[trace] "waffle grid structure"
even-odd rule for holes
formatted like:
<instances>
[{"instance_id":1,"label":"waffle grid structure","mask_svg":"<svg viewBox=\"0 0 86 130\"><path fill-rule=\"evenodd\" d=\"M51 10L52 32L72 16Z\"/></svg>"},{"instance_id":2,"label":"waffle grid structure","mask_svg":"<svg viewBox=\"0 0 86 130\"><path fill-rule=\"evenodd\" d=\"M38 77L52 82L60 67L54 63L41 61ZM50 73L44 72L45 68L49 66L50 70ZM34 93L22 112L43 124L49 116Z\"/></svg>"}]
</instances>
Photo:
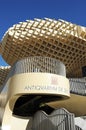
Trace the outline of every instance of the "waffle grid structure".
<instances>
[{"instance_id":1,"label":"waffle grid structure","mask_svg":"<svg viewBox=\"0 0 86 130\"><path fill-rule=\"evenodd\" d=\"M14 62L25 57L32 56L42 56L51 57L57 59L58 59L63 62L66 66L67 70L67 74L68 76L77 77L81 77L82 75L81 68L86 65L86 28L84 27L79 26L62 20L58 20L58 21L46 18L47 19L40 20L42 19L34 19L34 21L30 20L28 20L25 22L20 22L20 23L15 25L9 29L8 30L4 36L2 40L1 49L2 47L2 56L8 64L13 65Z\"/></svg>"}]
</instances>

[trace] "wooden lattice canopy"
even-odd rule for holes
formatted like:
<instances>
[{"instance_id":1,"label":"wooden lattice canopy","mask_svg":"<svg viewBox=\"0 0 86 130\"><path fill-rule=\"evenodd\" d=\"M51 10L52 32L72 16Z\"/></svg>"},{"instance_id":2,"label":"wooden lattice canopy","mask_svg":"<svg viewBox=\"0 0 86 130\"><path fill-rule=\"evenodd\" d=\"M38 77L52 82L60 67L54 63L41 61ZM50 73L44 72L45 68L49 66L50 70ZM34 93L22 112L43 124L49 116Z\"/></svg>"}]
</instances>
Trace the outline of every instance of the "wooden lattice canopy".
<instances>
[{"instance_id":1,"label":"wooden lattice canopy","mask_svg":"<svg viewBox=\"0 0 86 130\"><path fill-rule=\"evenodd\" d=\"M9 65L13 65L14 63L15 62L25 57L32 56L43 56L50 57L61 60L66 66L67 74L68 77L81 77L82 75L82 67L85 66L86 66L86 28L61 20L55 20L46 18L44 19L40 19L28 20L25 22L21 22L18 24L16 24L12 27L8 29L3 38L0 45L0 53L1 53L3 58Z\"/></svg>"},{"instance_id":2,"label":"wooden lattice canopy","mask_svg":"<svg viewBox=\"0 0 86 130\"><path fill-rule=\"evenodd\" d=\"M9 72L11 67L10 66L6 66L6 67L1 66L0 69L0 86L2 86L5 82L7 76Z\"/></svg>"}]
</instances>

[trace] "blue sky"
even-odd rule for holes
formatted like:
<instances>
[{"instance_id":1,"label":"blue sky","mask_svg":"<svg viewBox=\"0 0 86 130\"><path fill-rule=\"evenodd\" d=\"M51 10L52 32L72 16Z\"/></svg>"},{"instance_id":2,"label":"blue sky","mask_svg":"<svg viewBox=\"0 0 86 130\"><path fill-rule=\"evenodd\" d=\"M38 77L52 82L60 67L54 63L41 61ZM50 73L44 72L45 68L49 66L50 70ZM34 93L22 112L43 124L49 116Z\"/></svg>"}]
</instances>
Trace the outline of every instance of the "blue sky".
<instances>
[{"instance_id":1,"label":"blue sky","mask_svg":"<svg viewBox=\"0 0 86 130\"><path fill-rule=\"evenodd\" d=\"M14 24L18 23L19 22L27 20L27 19L42 18L46 17L56 19L61 19L66 20L73 23L84 26L86 26L86 0L0 0L0 42L4 34L7 30L10 27ZM0 66L3 65L7 65L4 61L0 55Z\"/></svg>"}]
</instances>

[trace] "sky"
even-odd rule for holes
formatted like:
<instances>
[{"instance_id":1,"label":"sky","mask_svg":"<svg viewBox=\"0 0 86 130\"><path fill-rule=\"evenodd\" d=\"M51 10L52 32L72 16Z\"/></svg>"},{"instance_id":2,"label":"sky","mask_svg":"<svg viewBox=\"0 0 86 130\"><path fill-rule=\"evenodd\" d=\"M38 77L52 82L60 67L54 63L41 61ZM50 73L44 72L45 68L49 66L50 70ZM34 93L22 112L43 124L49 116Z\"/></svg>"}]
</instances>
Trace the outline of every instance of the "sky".
<instances>
[{"instance_id":1,"label":"sky","mask_svg":"<svg viewBox=\"0 0 86 130\"><path fill-rule=\"evenodd\" d=\"M78 25L85 26L86 28L86 0L0 0L0 41L1 41L4 34L8 29L10 27L19 22L22 22L26 20L33 20L35 18L42 18L42 19L46 17L48 18L57 19L55 20L62 19L71 22ZM7 65L3 58L0 55L0 66L5 66Z\"/></svg>"}]
</instances>

